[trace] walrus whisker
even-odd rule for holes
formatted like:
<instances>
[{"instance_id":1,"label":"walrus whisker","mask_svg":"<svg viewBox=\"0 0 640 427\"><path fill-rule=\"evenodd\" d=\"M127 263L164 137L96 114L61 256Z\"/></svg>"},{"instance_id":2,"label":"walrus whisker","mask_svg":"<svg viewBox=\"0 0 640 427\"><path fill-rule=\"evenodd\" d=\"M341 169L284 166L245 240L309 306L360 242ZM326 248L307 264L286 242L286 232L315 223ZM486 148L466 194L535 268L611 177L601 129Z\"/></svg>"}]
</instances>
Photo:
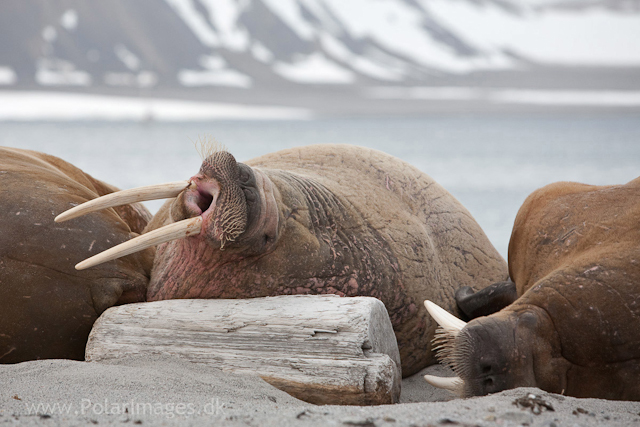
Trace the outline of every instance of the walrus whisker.
<instances>
[{"instance_id":1,"label":"walrus whisker","mask_svg":"<svg viewBox=\"0 0 640 427\"><path fill-rule=\"evenodd\" d=\"M104 251L81 262L74 267L78 270L81 270L136 252L140 251L152 246L186 237L201 234L202 217L198 216L167 225L163 227L142 235Z\"/></svg>"},{"instance_id":2,"label":"walrus whisker","mask_svg":"<svg viewBox=\"0 0 640 427\"><path fill-rule=\"evenodd\" d=\"M193 142L195 148L203 161L217 152L228 151L224 144L220 143L216 140L211 135L205 134L203 137L199 136L197 141Z\"/></svg>"},{"instance_id":3,"label":"walrus whisker","mask_svg":"<svg viewBox=\"0 0 640 427\"><path fill-rule=\"evenodd\" d=\"M452 334L442 328L437 328L432 344L436 357L441 364L448 365L452 370L456 371L455 367L457 363L456 354L457 356L456 341L456 337Z\"/></svg>"},{"instance_id":4,"label":"walrus whisker","mask_svg":"<svg viewBox=\"0 0 640 427\"><path fill-rule=\"evenodd\" d=\"M459 377L441 377L430 375L424 375L424 379L431 385L438 388L445 389L453 392L458 393L463 389L464 381Z\"/></svg>"},{"instance_id":5,"label":"walrus whisker","mask_svg":"<svg viewBox=\"0 0 640 427\"><path fill-rule=\"evenodd\" d=\"M429 300L425 300L424 303L427 310L434 319L446 333L450 334L454 337L456 337L460 331L466 326L466 322L459 319Z\"/></svg>"},{"instance_id":6,"label":"walrus whisker","mask_svg":"<svg viewBox=\"0 0 640 427\"><path fill-rule=\"evenodd\" d=\"M92 212L116 206L126 205L131 203L152 200L175 197L182 191L190 185L190 181L177 181L168 183L139 187L120 191L108 194L86 202L62 213L55 218L55 222L62 222Z\"/></svg>"}]
</instances>

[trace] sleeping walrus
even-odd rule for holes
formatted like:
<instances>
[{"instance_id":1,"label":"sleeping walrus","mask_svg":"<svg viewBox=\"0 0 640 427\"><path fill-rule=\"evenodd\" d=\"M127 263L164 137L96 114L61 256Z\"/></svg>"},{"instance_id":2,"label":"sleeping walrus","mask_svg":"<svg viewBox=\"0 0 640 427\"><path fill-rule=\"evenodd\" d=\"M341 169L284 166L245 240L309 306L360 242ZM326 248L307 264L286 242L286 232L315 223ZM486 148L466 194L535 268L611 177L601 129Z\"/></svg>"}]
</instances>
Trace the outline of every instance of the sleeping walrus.
<instances>
[{"instance_id":1,"label":"sleeping walrus","mask_svg":"<svg viewBox=\"0 0 640 427\"><path fill-rule=\"evenodd\" d=\"M113 194L73 209L58 220L68 219L93 209L154 198L175 197L164 205L147 226L143 235L80 264L81 269L158 243L146 295L147 300L179 298L246 298L285 294L317 294L332 293L345 296L365 295L379 298L386 305L398 340L404 376L415 372L434 360L429 346L435 329L420 301L430 297L451 310L455 308L454 289L461 285L473 286L476 290L507 277L506 265L467 210L431 178L408 164L378 151L347 145L322 145L287 150L261 157L242 164L226 151L213 150L206 155L199 172L186 181L144 189L135 189ZM105 240L105 235L92 235L75 255L74 262L99 252L98 246L88 244L95 239ZM79 202L77 196L71 196L68 205ZM74 221L67 222L70 231L76 227ZM50 207L45 220L51 221Z\"/></svg>"},{"instance_id":2,"label":"sleeping walrus","mask_svg":"<svg viewBox=\"0 0 640 427\"><path fill-rule=\"evenodd\" d=\"M625 185L613 186L595 186L565 182L553 184L536 191L526 199L516 218L509 247L509 271L514 283L501 283L476 293L463 288L456 294L460 307L472 317L509 305L494 314L476 319L466 324L427 302L428 307L444 328L440 341L439 355L460 376L451 380L426 376L428 382L455 390L465 396L485 394L522 386L535 386L547 391L574 396L640 401L640 177Z\"/></svg>"},{"instance_id":3,"label":"sleeping walrus","mask_svg":"<svg viewBox=\"0 0 640 427\"><path fill-rule=\"evenodd\" d=\"M101 251L116 243L128 240L142 232L151 216L142 205L135 204L107 210L79 219L65 227L53 222L54 215L74 204L80 204L117 189L97 180L61 159L38 152L0 147L0 303L0 363L11 363L44 358L62 358L83 359L87 338L93 323L104 310L116 304L144 301L154 251L147 250L102 266L94 270L76 271L72 265L89 251Z\"/></svg>"}]
</instances>

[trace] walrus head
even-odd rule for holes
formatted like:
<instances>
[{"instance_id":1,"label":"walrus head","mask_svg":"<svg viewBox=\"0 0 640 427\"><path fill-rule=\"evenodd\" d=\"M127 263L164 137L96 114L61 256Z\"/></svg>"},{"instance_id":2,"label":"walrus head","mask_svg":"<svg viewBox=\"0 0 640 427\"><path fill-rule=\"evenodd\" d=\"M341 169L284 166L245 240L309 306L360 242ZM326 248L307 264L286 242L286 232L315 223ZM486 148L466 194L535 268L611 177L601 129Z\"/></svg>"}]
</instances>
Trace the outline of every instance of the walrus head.
<instances>
[{"instance_id":1,"label":"walrus head","mask_svg":"<svg viewBox=\"0 0 640 427\"><path fill-rule=\"evenodd\" d=\"M171 204L171 218L175 222L194 217L201 216L203 220L202 229L205 236L212 242L219 242L222 249L226 242L234 241L247 229L248 203L243 190L250 194L255 190L254 186L246 186L253 176L250 170L243 169L242 180L240 180L240 168L231 154L227 152L216 152L204 160L198 174L189 179L192 185L180 193L177 200ZM254 198L249 199L255 203Z\"/></svg>"},{"instance_id":2,"label":"walrus head","mask_svg":"<svg viewBox=\"0 0 640 427\"><path fill-rule=\"evenodd\" d=\"M201 236L212 246L217 246L223 250L228 243L237 242L261 251L267 243L272 241L276 238L278 213L275 209L274 189L269 180L261 172L241 163L237 163L233 155L225 151L218 151L204 159L200 171L189 180L190 186L181 192L170 205L170 215L173 223L200 216L203 220ZM264 242L252 242L261 238Z\"/></svg>"},{"instance_id":3,"label":"walrus head","mask_svg":"<svg viewBox=\"0 0 640 427\"><path fill-rule=\"evenodd\" d=\"M93 211L140 201L168 198L175 198L166 203L149 225L145 234L92 257L78 264L76 269L83 269L157 245L178 240L187 240L190 250L205 252L219 252L224 250L228 253L242 252L241 256L246 256L247 252L262 253L275 243L278 234L279 214L276 203L277 191L268 178L258 170L237 162L228 151L215 151L205 158L198 173L186 181L181 181L126 190L106 195L70 209L55 218L58 223ZM157 255L161 257L170 249L166 248ZM181 274L194 273L186 271Z\"/></svg>"},{"instance_id":4,"label":"walrus head","mask_svg":"<svg viewBox=\"0 0 640 427\"><path fill-rule=\"evenodd\" d=\"M194 219L202 221L199 235L171 241L158 246L147 292L147 300L176 298L206 298L242 296L257 296L261 290L254 287L241 286L250 266L255 258L270 253L277 243L283 223L278 201L279 192L268 177L260 170L237 162L231 154L225 151L219 151L205 158L199 172L190 179L190 186L184 190L173 200L165 204L148 228L161 227L157 230Z\"/></svg>"},{"instance_id":5,"label":"walrus head","mask_svg":"<svg viewBox=\"0 0 640 427\"><path fill-rule=\"evenodd\" d=\"M545 311L535 306L529 306L521 311L504 310L489 316L478 318L466 323L450 314L430 301L425 301L425 307L440 325L434 340L434 348L438 359L452 369L457 376L452 378L445 378L426 375L425 380L434 386L451 390L462 397L479 396L519 387L536 387L557 393L566 389L566 377L560 374L566 370L566 361L562 358L557 337L551 320Z\"/></svg>"}]
</instances>

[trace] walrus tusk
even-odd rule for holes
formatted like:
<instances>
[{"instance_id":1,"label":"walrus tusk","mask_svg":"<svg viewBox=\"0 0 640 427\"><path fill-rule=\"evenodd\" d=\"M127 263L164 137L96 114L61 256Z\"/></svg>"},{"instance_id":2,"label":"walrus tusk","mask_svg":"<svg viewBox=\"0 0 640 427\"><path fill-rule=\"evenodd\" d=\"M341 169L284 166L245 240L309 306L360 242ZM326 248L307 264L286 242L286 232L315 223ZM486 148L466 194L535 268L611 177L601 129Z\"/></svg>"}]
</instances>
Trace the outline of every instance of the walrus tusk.
<instances>
[{"instance_id":1,"label":"walrus tusk","mask_svg":"<svg viewBox=\"0 0 640 427\"><path fill-rule=\"evenodd\" d=\"M429 313L436 321L446 332L452 334L455 338L460 331L466 326L466 322L459 319L429 300L425 300L424 303L426 308Z\"/></svg>"},{"instance_id":2,"label":"walrus tusk","mask_svg":"<svg viewBox=\"0 0 640 427\"><path fill-rule=\"evenodd\" d=\"M55 218L55 222L61 222L84 215L84 214L108 208L137 202L175 197L189 185L191 181L177 181L166 183L140 187L111 193L83 203L62 213Z\"/></svg>"},{"instance_id":3,"label":"walrus tusk","mask_svg":"<svg viewBox=\"0 0 640 427\"><path fill-rule=\"evenodd\" d=\"M197 235L201 232L202 217L198 216L170 224L142 235L104 251L81 262L74 267L78 270L82 270L147 248L153 246L176 239Z\"/></svg>"},{"instance_id":4,"label":"walrus tusk","mask_svg":"<svg viewBox=\"0 0 640 427\"><path fill-rule=\"evenodd\" d=\"M463 384L463 380L459 377L441 377L429 375L424 375L424 379L431 385L438 388L445 389L455 392L458 392Z\"/></svg>"}]
</instances>

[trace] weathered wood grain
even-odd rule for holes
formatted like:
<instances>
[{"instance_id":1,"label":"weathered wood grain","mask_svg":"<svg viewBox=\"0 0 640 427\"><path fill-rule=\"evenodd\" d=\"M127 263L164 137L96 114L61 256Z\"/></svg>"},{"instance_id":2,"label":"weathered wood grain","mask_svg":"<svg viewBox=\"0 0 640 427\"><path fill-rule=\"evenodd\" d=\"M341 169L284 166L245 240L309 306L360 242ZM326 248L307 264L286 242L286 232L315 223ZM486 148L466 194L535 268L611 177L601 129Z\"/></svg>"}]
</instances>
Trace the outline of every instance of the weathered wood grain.
<instances>
[{"instance_id":1,"label":"weathered wood grain","mask_svg":"<svg viewBox=\"0 0 640 427\"><path fill-rule=\"evenodd\" d=\"M124 305L108 309L95 323L86 348L86 360L93 361L116 358L134 354L168 354L185 358L193 362L212 364L226 371L260 376L268 382L302 400L319 404L372 404L395 403L399 400L401 379L400 360L396 340L386 309L379 300L369 297L342 298L334 295L311 296L295 295L251 299L173 300Z\"/></svg>"}]
</instances>

